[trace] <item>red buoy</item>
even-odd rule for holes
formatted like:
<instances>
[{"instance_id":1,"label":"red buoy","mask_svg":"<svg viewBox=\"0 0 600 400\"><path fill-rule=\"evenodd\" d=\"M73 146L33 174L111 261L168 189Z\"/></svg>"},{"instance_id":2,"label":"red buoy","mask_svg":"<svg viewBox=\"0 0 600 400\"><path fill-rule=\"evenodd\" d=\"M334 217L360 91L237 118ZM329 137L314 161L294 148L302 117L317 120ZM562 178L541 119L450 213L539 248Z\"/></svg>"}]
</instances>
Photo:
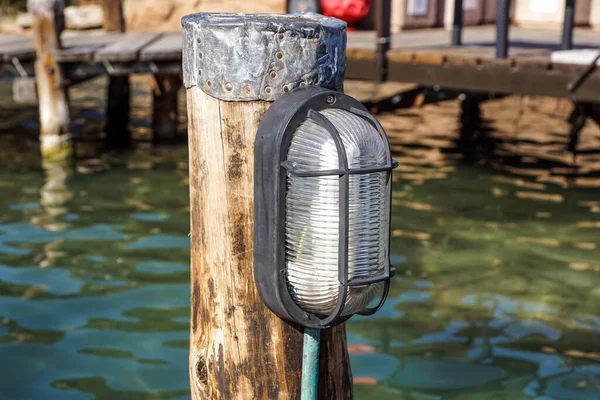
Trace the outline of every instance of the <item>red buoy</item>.
<instances>
[{"instance_id":1,"label":"red buoy","mask_svg":"<svg viewBox=\"0 0 600 400\"><path fill-rule=\"evenodd\" d=\"M371 4L371 0L321 0L322 12L325 16L334 17L346 21L350 26L364 18L369 12Z\"/></svg>"}]
</instances>

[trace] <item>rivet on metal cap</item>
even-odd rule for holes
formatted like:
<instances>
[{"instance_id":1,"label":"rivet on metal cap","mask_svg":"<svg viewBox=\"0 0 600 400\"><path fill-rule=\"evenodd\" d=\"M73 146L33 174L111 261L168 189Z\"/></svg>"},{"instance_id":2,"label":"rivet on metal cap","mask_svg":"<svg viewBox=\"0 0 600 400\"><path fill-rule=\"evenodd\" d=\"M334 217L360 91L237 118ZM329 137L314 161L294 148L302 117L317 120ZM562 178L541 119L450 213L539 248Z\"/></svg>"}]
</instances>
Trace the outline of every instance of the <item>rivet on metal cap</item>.
<instances>
[{"instance_id":1,"label":"rivet on metal cap","mask_svg":"<svg viewBox=\"0 0 600 400\"><path fill-rule=\"evenodd\" d=\"M197 86L215 98L228 101L275 100L283 93L299 86L316 85L335 90L343 85L346 56L346 22L314 13L306 13L286 15L253 14L200 13L184 17L182 21L184 35L183 58L183 75L185 88Z\"/></svg>"}]
</instances>

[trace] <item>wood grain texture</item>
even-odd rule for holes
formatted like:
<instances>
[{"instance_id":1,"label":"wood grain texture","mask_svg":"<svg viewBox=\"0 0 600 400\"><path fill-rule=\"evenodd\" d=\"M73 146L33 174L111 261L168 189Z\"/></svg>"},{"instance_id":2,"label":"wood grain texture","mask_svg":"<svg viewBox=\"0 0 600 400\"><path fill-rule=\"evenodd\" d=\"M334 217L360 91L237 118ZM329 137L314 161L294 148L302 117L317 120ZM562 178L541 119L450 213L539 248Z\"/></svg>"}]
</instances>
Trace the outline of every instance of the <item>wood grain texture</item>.
<instances>
[{"instance_id":1,"label":"wood grain texture","mask_svg":"<svg viewBox=\"0 0 600 400\"><path fill-rule=\"evenodd\" d=\"M191 225L191 301L190 378L193 399L299 399L302 350L302 333L300 329L281 320L263 305L253 282L253 169L255 133L259 122L270 104L262 101L248 102L224 102L208 96L197 87L187 89L189 132ZM323 334L320 399L348 399L352 397L352 385L346 348L345 327L341 326Z\"/></svg>"},{"instance_id":2,"label":"wood grain texture","mask_svg":"<svg viewBox=\"0 0 600 400\"><path fill-rule=\"evenodd\" d=\"M160 37L161 33L147 33L129 32L122 35L119 39L96 51L94 57L96 61L127 62L137 61L140 53L144 47L148 45Z\"/></svg>"},{"instance_id":3,"label":"wood grain texture","mask_svg":"<svg viewBox=\"0 0 600 400\"><path fill-rule=\"evenodd\" d=\"M67 91L63 84L64 77L61 66L56 60L55 55L61 49L60 32L55 24L54 16L50 14L33 15L33 28L34 44L36 52L35 69L38 92L41 129L41 134L57 135L67 133L70 122Z\"/></svg>"}]
</instances>

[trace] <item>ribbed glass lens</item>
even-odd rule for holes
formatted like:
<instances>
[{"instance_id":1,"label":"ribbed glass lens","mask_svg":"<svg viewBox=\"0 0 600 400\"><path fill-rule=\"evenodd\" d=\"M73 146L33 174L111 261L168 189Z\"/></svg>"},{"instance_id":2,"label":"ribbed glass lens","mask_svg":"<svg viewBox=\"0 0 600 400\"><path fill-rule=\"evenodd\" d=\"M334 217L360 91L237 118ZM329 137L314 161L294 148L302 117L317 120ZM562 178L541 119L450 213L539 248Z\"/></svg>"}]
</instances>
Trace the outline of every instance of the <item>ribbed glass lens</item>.
<instances>
[{"instance_id":1,"label":"ribbed glass lens","mask_svg":"<svg viewBox=\"0 0 600 400\"><path fill-rule=\"evenodd\" d=\"M300 177L287 172L286 212L286 273L289 290L297 304L305 310L316 314L325 315L334 311L338 297L339 191L339 176ZM389 222L386 218L386 172L349 175L348 279L378 276L383 273L387 257ZM328 109L320 112L336 127L340 135L347 155L349 169L357 169L387 165L387 147L375 128L361 117L341 109ZM294 170L306 172L339 169L338 155L335 143L330 132L308 118L299 127L293 136L286 159ZM342 315L352 314L364 310L377 293L381 283L369 285L350 287Z\"/></svg>"}]
</instances>

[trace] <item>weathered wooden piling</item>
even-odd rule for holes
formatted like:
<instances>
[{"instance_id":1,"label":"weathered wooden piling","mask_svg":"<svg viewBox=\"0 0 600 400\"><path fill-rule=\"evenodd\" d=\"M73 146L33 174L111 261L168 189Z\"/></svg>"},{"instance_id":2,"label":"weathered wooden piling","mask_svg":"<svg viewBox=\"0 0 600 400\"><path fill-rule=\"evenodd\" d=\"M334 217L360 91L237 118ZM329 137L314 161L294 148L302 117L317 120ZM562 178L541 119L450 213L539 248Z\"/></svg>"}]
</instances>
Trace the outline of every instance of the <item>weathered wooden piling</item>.
<instances>
[{"instance_id":1,"label":"weathered wooden piling","mask_svg":"<svg viewBox=\"0 0 600 400\"><path fill-rule=\"evenodd\" d=\"M262 304L253 279L253 209L254 197L253 174L255 136L259 122L272 101L282 94L299 86L320 85L341 90L345 64L346 26L342 21L313 14L301 16L269 15L195 14L184 18L183 79L187 93L189 128L191 225L191 304L190 379L193 399L300 399L303 330L280 319ZM320 359L319 397L325 399L348 399L352 397L352 382L347 350L345 325L323 331Z\"/></svg>"},{"instance_id":2,"label":"weathered wooden piling","mask_svg":"<svg viewBox=\"0 0 600 400\"><path fill-rule=\"evenodd\" d=\"M61 48L60 34L64 28L64 0L28 0L27 7L33 18L33 32L36 55L35 70L39 103L40 125L40 140L42 157L46 162L55 163L69 162L74 156L74 146L69 131L70 119L67 88L64 82L64 74L61 66L56 60L56 54Z\"/></svg>"},{"instance_id":3,"label":"weathered wooden piling","mask_svg":"<svg viewBox=\"0 0 600 400\"><path fill-rule=\"evenodd\" d=\"M105 130L107 137L107 143L109 147L116 148L126 148L131 146L131 134L129 128L130 100L131 90L129 76L126 75L109 76L109 82L107 87L106 116ZM104 22L104 27L107 32L124 32L126 28L121 0L103 0Z\"/></svg>"}]
</instances>

